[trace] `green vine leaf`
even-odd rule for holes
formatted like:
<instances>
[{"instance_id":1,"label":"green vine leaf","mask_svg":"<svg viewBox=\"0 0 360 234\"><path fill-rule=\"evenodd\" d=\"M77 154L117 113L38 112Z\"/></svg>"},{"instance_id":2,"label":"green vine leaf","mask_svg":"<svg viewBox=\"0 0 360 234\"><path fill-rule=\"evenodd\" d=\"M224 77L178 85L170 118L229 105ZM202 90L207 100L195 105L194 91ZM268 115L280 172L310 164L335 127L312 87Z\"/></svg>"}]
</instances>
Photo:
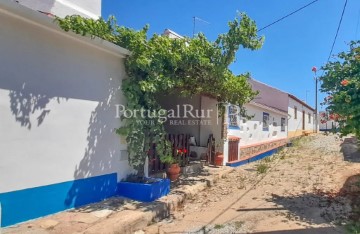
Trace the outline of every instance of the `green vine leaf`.
<instances>
[{"instance_id":1,"label":"green vine leaf","mask_svg":"<svg viewBox=\"0 0 360 234\"><path fill-rule=\"evenodd\" d=\"M147 34L149 26L145 25L143 29L137 30L117 25L115 17L111 17L107 20L101 19L88 19L75 15L56 19L60 27L66 31L72 31L83 36L98 37L130 50L132 55L126 59L125 65L128 78L122 81L122 91L127 99L127 109L132 110L149 110L157 112L162 109L155 97L159 94L179 93L184 96L191 96L195 94L203 94L214 98L221 103L230 103L241 106L254 98L257 93L253 91L247 80L250 74L234 75L229 68L230 64L234 62L236 52L241 48L256 50L262 47L265 38L257 36L257 24L245 14L241 14L228 24L229 28L227 33L219 35L214 42L209 41L204 34L200 33L193 38L173 39L155 34L148 39ZM146 117L126 118L122 118L126 125L117 129L115 133L126 136L129 155L129 163L138 171L139 175L143 175L145 161L152 144L156 144L157 152L162 162L170 163L174 160L171 155L171 148L166 138L166 133L160 115L153 118ZM151 125L146 124L147 121L153 121Z\"/></svg>"}]
</instances>

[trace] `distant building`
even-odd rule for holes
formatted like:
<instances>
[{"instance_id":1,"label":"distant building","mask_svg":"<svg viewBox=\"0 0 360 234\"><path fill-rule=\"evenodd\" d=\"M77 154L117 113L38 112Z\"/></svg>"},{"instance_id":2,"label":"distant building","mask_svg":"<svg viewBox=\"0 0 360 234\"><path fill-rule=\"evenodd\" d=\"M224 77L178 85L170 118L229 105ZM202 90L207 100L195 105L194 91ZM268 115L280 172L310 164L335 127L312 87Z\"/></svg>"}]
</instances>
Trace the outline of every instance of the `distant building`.
<instances>
[{"instance_id":1,"label":"distant building","mask_svg":"<svg viewBox=\"0 0 360 234\"><path fill-rule=\"evenodd\" d=\"M326 131L335 130L339 128L339 124L333 117L332 119L330 115L328 112L324 111L320 111L319 114L319 127L320 131Z\"/></svg>"},{"instance_id":2,"label":"distant building","mask_svg":"<svg viewBox=\"0 0 360 234\"><path fill-rule=\"evenodd\" d=\"M287 137L290 138L310 133L315 132L316 128L314 118L315 114L315 110L310 106L295 96L260 82L253 79L248 80L252 84L253 89L259 91L259 95L254 99L255 102L263 104L280 110L288 112L287 124L287 128L288 133Z\"/></svg>"},{"instance_id":3,"label":"distant building","mask_svg":"<svg viewBox=\"0 0 360 234\"><path fill-rule=\"evenodd\" d=\"M165 29L163 35L166 36L167 36L172 39L180 39L184 38L184 37L169 29Z\"/></svg>"}]
</instances>

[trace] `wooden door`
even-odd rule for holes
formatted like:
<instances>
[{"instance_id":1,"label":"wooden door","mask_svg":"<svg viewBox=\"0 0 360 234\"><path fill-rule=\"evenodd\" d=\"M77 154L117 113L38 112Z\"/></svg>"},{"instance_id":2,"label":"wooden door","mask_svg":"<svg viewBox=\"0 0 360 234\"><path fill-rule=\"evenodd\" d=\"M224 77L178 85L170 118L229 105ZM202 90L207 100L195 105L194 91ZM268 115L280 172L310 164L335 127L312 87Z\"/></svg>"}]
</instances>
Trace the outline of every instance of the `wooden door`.
<instances>
[{"instance_id":1,"label":"wooden door","mask_svg":"<svg viewBox=\"0 0 360 234\"><path fill-rule=\"evenodd\" d=\"M302 130L305 130L305 111L303 111L302 116Z\"/></svg>"}]
</instances>

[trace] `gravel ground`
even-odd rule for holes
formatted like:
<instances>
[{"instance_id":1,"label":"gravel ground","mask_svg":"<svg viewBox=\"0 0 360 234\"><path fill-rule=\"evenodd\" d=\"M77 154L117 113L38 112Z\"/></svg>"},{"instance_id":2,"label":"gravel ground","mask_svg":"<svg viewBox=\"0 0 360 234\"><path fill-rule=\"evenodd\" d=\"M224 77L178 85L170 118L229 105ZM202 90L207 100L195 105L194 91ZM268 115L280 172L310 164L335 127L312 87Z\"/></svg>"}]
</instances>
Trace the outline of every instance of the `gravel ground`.
<instances>
[{"instance_id":1,"label":"gravel ground","mask_svg":"<svg viewBox=\"0 0 360 234\"><path fill-rule=\"evenodd\" d=\"M336 135L320 135L310 136L293 142L294 147L286 148L275 155L253 163L237 168L213 186L201 192L188 201L179 209L172 214L171 218L150 226L143 232L148 233L256 233L273 231L280 233L287 233L291 230L306 231L305 233L344 233L343 225L347 222L351 212L351 200L346 196L341 194L345 183L352 176L360 173L359 156L353 148L346 144L354 144L354 139L350 138L342 139Z\"/></svg>"}]
</instances>

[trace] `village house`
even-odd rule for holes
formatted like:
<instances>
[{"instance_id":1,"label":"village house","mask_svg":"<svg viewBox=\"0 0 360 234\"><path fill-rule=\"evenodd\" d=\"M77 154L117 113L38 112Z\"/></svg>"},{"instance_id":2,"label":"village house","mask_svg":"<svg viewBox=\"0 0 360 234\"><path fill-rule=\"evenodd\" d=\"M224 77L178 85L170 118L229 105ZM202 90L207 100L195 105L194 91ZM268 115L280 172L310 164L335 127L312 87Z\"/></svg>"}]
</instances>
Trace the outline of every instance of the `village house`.
<instances>
[{"instance_id":1,"label":"village house","mask_svg":"<svg viewBox=\"0 0 360 234\"><path fill-rule=\"evenodd\" d=\"M314 114L314 109L293 95L280 90L253 79L249 79L249 82L252 86L253 90L260 92L250 103L243 105L247 111L249 116L254 116L250 120L242 116L235 116L231 113L236 112L236 107L229 106L228 113L228 129L227 138L230 140L225 143L224 157L226 165L233 166L237 166L251 161L260 159L274 153L276 149L284 145L292 138L311 133L315 131ZM236 148L240 149L236 154ZM236 146L238 140L238 147Z\"/></svg>"},{"instance_id":2,"label":"village house","mask_svg":"<svg viewBox=\"0 0 360 234\"><path fill-rule=\"evenodd\" d=\"M120 88L121 82L126 76L124 60L130 53L125 49L103 40L86 37L63 31L47 13L65 15L89 12L83 15L98 17L101 10L101 1L77 1L80 5L70 4L70 1L19 1L29 6L45 6L38 9L47 14L35 11L11 0L1 0L0 5L0 30L1 34L0 49L1 54L0 61L1 78L0 83L0 146L1 150L0 171L0 212L1 226L7 226L82 205L99 201L114 195L118 182L132 171L128 164L125 141L113 131L121 125L121 120L115 117L115 104L126 104Z\"/></svg>"},{"instance_id":3,"label":"village house","mask_svg":"<svg viewBox=\"0 0 360 234\"><path fill-rule=\"evenodd\" d=\"M11 225L105 199L115 195L118 183L134 170L128 164L127 146L124 138L115 134L115 129L122 125L117 112L117 108L125 105L126 101L121 91L121 81L126 78L124 62L130 51L103 40L96 38L92 39L64 31L55 24L52 15L62 16L77 14L95 19L99 17L101 12L101 0L71 2L66 0L55 0L39 1L21 0L17 1L3 0L0 4L0 31L5 33L1 35L0 52L7 55L0 58L0 69L2 76L0 80L0 146L3 156L0 162L0 211L1 227ZM173 142L180 143L188 150L183 156L193 156L193 160L205 159L213 163L207 156L209 152L209 144L224 155L223 165L235 166L267 156L286 143L289 138L313 131L313 109L292 95L288 94L254 80L249 80L255 90L260 90L259 95L251 102L244 105L251 119L239 115L238 107L226 104L225 115L220 115L219 106L215 98L205 95L195 95L190 98L183 98L175 93L164 96L158 95L159 102L164 109L174 110L174 114L166 117L165 128ZM165 169L160 165L157 155L153 154L148 162L150 174ZM173 38L182 37L169 29L164 33Z\"/></svg>"},{"instance_id":4,"label":"village house","mask_svg":"<svg viewBox=\"0 0 360 234\"><path fill-rule=\"evenodd\" d=\"M201 159L203 155L209 154L209 137L214 138L215 142L216 150L223 154L223 164L230 166L238 166L252 161L257 160L272 154L280 147L285 145L293 138L315 132L314 115L314 109L293 95L282 91L253 79L248 79L253 89L260 92L252 101L244 105L246 111L249 118L240 114L239 107L230 104L226 104L226 111L224 116L219 116L219 104L214 97L210 97L205 95L195 95L191 97L184 98L177 94L172 94L164 96L159 96L158 100L162 107L167 110L175 108L177 106L190 106L194 113L198 110L202 110L203 115L183 116L186 109L182 109L181 115L177 118L165 122L165 129L170 134L181 135L181 134L190 136L194 138L194 142L190 147L190 154L194 153L197 159ZM188 124L196 121L202 120L197 124ZM210 163L213 159L206 158ZM206 116L205 113L212 113Z\"/></svg>"},{"instance_id":5,"label":"village house","mask_svg":"<svg viewBox=\"0 0 360 234\"><path fill-rule=\"evenodd\" d=\"M320 111L319 114L319 130L322 131L335 131L339 128L339 124L335 119L335 118L326 111Z\"/></svg>"}]
</instances>

